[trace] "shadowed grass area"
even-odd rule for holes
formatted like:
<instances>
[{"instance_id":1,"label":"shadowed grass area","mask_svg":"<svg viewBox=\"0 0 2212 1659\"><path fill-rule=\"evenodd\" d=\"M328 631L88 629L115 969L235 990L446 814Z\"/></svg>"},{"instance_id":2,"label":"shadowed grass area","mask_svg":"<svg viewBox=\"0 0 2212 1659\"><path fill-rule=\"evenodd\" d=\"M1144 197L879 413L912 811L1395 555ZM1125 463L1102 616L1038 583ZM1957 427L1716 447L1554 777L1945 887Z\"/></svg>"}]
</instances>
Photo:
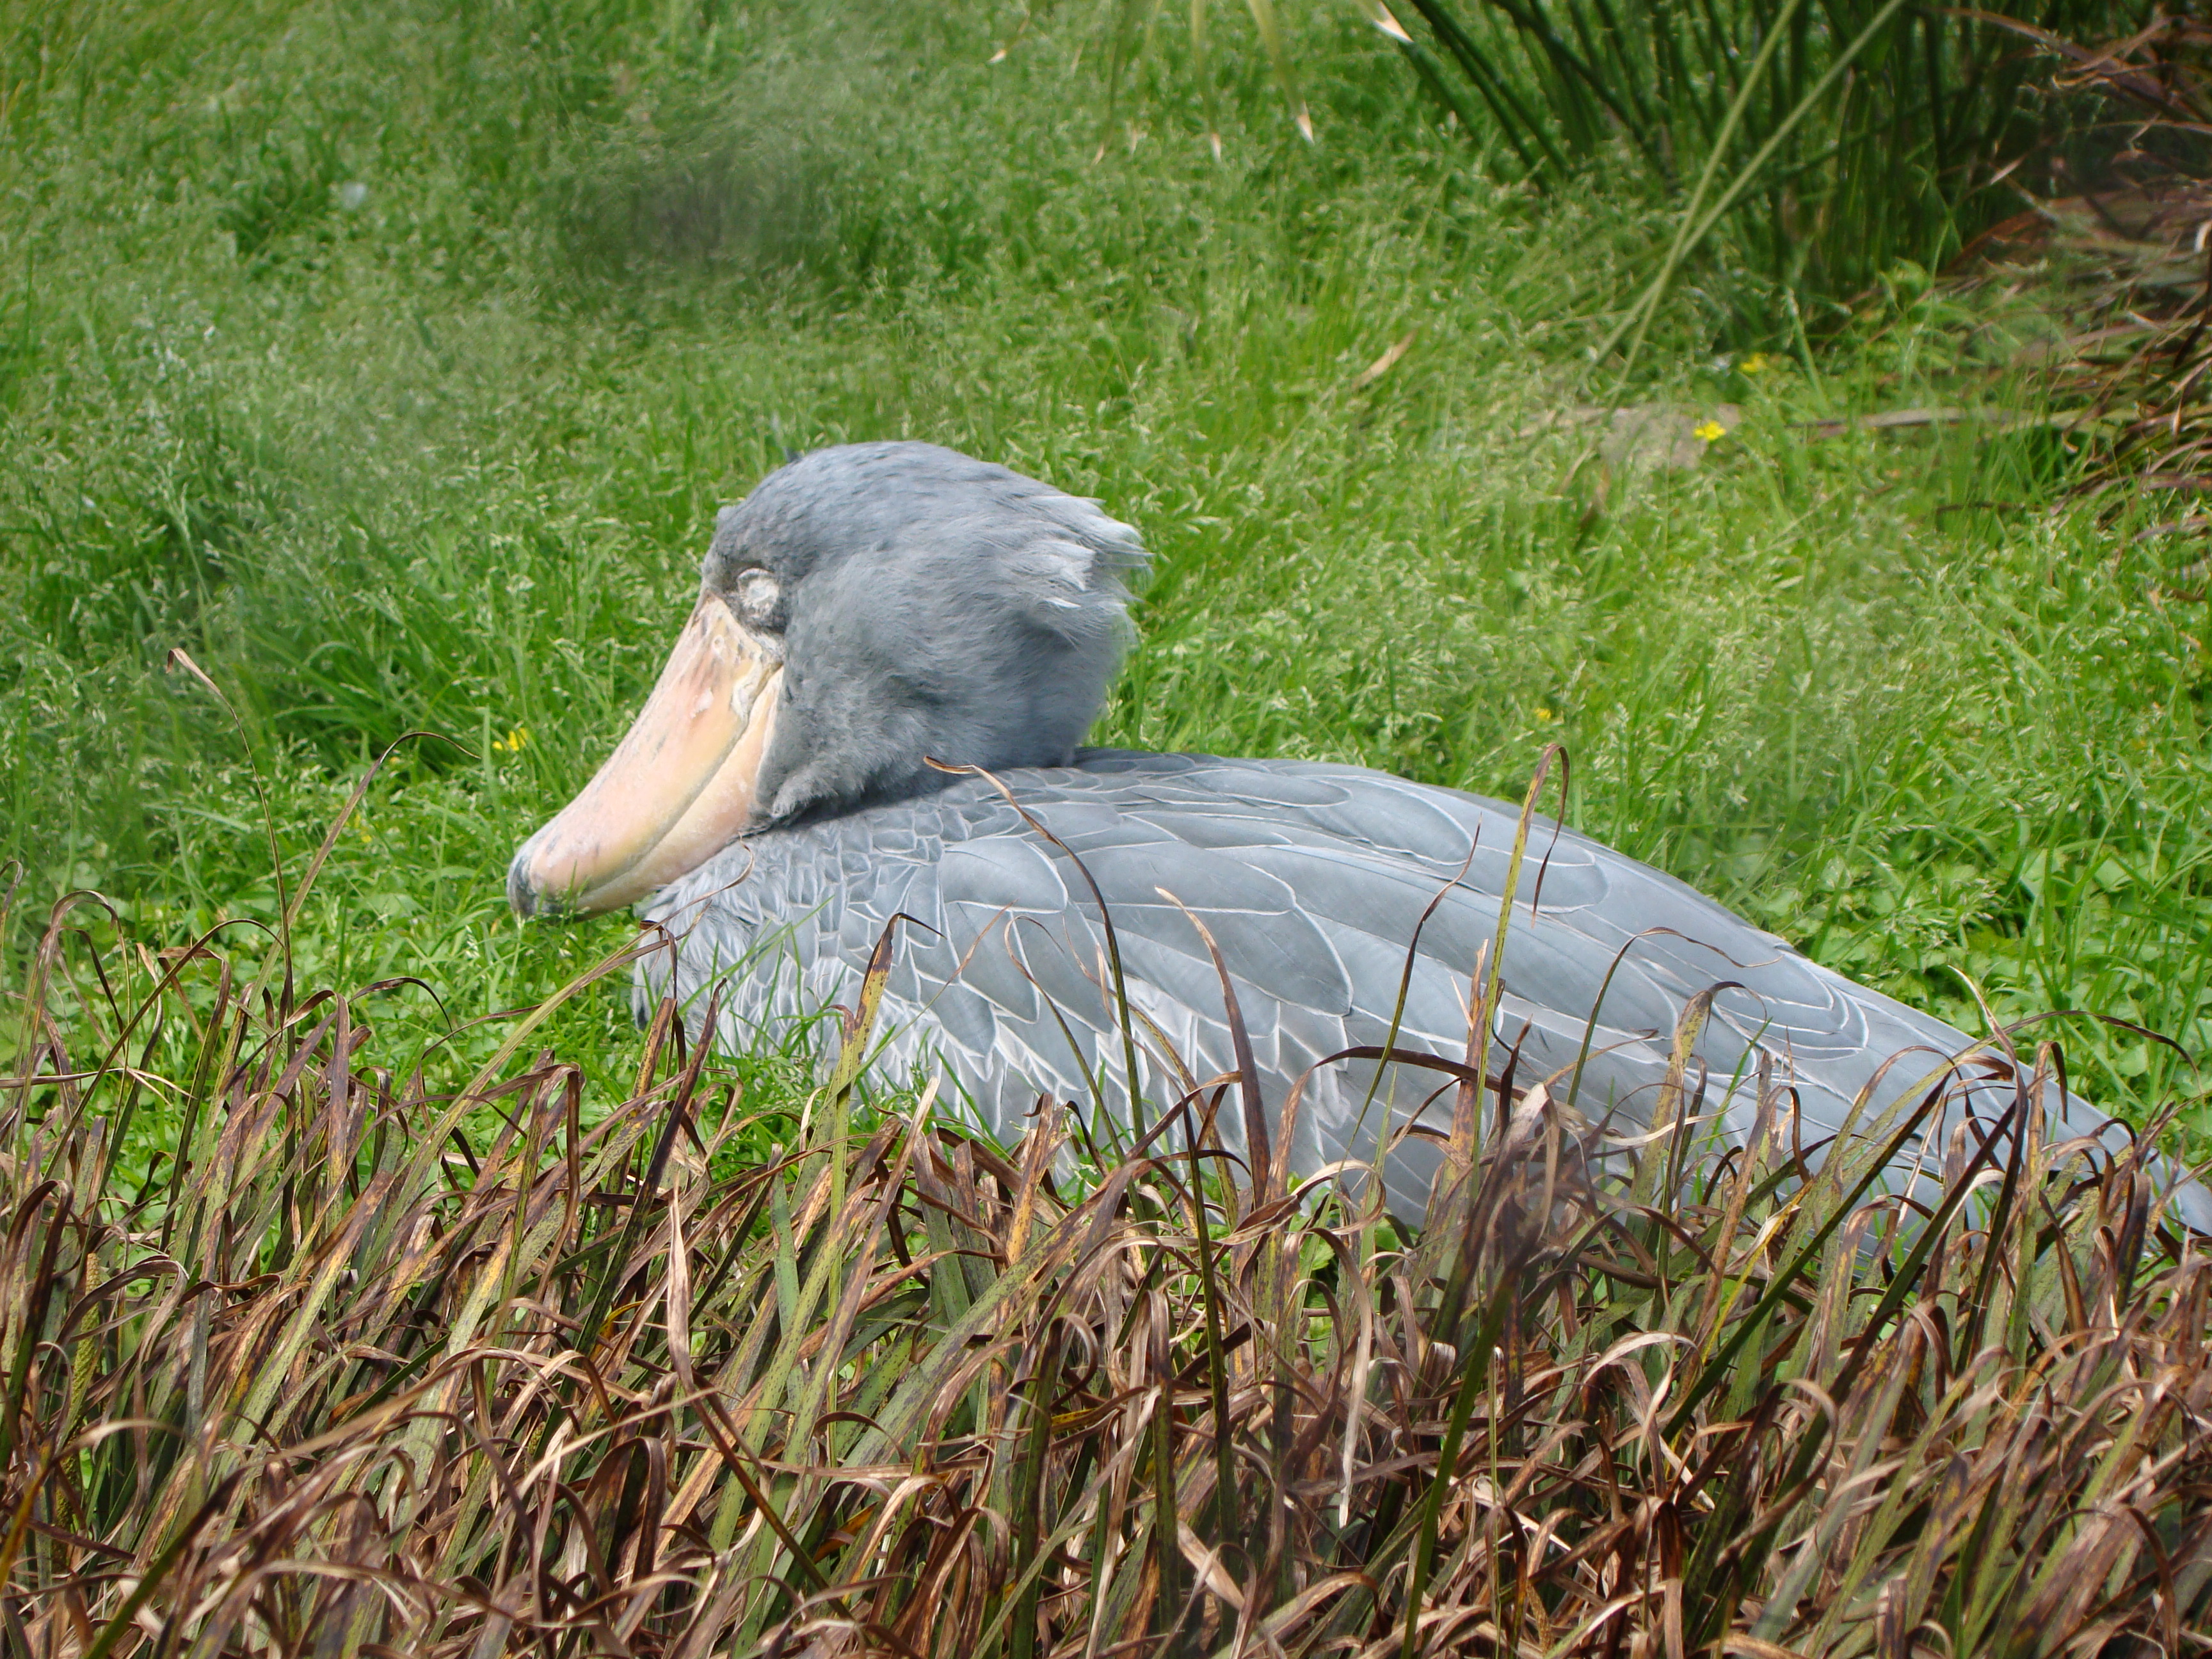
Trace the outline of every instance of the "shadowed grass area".
<instances>
[{"instance_id":1,"label":"shadowed grass area","mask_svg":"<svg viewBox=\"0 0 2212 1659\"><path fill-rule=\"evenodd\" d=\"M1796 0L1761 0L1702 8L1617 8L1601 0L1543 0L1457 8L1448 0L1410 0L1404 50L1421 78L1470 132L1503 137L1519 169L1537 180L1590 168L1680 207L1681 234L1650 256L1656 289L1664 289L1679 260L1698 264L1717 331L1758 335L1814 311L1825 324L1903 259L1939 265L2015 204L1996 184L2014 171L2060 101L2009 25L1984 11L1930 11L1876 0L1806 7ZM2140 20L2103 0L2042 0L2034 6L1996 9L2068 41L2129 36Z\"/></svg>"}]
</instances>

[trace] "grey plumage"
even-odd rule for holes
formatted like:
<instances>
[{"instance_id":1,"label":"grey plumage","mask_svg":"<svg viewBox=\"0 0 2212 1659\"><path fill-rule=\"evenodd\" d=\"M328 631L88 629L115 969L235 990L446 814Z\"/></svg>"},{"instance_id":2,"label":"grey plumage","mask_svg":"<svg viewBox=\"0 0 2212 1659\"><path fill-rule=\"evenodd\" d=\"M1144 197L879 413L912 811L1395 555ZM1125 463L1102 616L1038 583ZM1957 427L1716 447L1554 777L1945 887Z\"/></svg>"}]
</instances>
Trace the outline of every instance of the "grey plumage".
<instances>
[{"instance_id":1,"label":"grey plumage","mask_svg":"<svg viewBox=\"0 0 2212 1659\"><path fill-rule=\"evenodd\" d=\"M744 612L781 638L785 682L750 831L646 905L673 941L640 970L643 996L673 987L696 1012L717 983L726 1044L853 996L874 944L895 914L908 915L881 1018L892 1073L939 1071L948 1095L995 1134L1015 1134L1041 1091L1121 1117L1129 1105L1097 913L1073 860L1098 884L1118 931L1141 1051L1139 1086L1153 1108L1236 1065L1216 974L1195 927L1164 891L1202 917L1228 960L1270 1104L1331 1054L1384 1042L1423 911L1397 1042L1454 1058L1466 1050L1469 978L1495 928L1518 813L1500 803L1347 766L1076 750L1126 642L1124 580L1145 558L1134 532L1084 500L932 446L884 443L818 452L785 466L720 520L704 572L710 593L773 592L775 610ZM1706 1109L1734 1136L1750 1130L1761 1060L1797 1091L1799 1143L1823 1142L1869 1090L1872 1116L1975 1045L1961 1032L1821 968L1681 883L1571 832L1537 825L1503 957L1504 997L1492 1060L1516 1048L1519 1077L1570 1076L1589 1035L1577 1106L1628 1127L1647 1118L1684 1006L1720 984L1697 1048ZM1309 1080L1290 1161L1301 1172L1376 1158L1379 1136L1415 1117L1449 1121L1434 1075L1353 1061L1324 1066ZM1952 1130L1968 1112L1993 1123L2015 1096L2004 1061L1984 1054L1960 1066L1924 1157L1938 1170ZM1385 1170L1393 1208L1419 1216L1435 1154L1425 1140L1404 1139ZM2118 1150L2125 1133L2053 1090L2051 1138L2094 1133ZM2212 1196L2191 1185L2173 1195L2191 1224L2212 1227ZM991 769L997 782L930 770L924 757ZM1028 824L999 784L1062 846Z\"/></svg>"},{"instance_id":2,"label":"grey plumage","mask_svg":"<svg viewBox=\"0 0 2212 1659\"><path fill-rule=\"evenodd\" d=\"M1136 532L1086 501L946 449L915 443L875 443L817 451L775 471L743 504L723 512L702 571L708 586L726 586L750 569L767 570L781 587L787 667L777 726L757 790L763 824L927 791L937 782L924 757L1015 766L1066 763L1092 720L1128 639L1123 576L1145 562Z\"/></svg>"},{"instance_id":3,"label":"grey plumage","mask_svg":"<svg viewBox=\"0 0 2212 1659\"><path fill-rule=\"evenodd\" d=\"M656 896L647 912L679 939L676 989L696 1007L709 983L721 980L726 1043L854 994L869 952L893 914L908 915L883 1012L891 1073L935 1069L983 1128L1010 1137L1042 1091L1127 1113L1119 1035L1103 981L1103 934L1072 853L1104 892L1120 939L1152 1109L1181 1093L1162 1035L1200 1080L1236 1069L1217 976L1192 922L1154 890L1164 887L1204 919L1230 963L1267 1101L1279 1109L1296 1079L1333 1053L1384 1042L1422 910L1443 896L1419 936L1398 1043L1455 1059L1465 1052L1469 977L1495 926L1518 811L1504 804L1347 766L1091 750L1068 768L1009 769L998 779L1067 849L1054 848L988 782L964 777L933 794L746 839ZM1539 819L1504 948L1499 1052L1517 1044L1522 1079L1573 1070L1593 1010L1598 1015L1577 1104L1627 1127L1647 1119L1682 1006L1696 994L1724 981L1698 1045L1711 1111L1735 1138L1750 1132L1759 1049L1799 1091L1799 1139L1808 1149L1833 1133L1870 1081L1875 1112L1972 1044L1957 1030L1826 970L1673 878ZM1291 1164L1306 1172L1341 1158L1372 1164L1386 1109L1395 1128L1435 1091L1434 1074L1394 1069L1362 1122L1373 1066L1340 1061L1308 1081ZM2014 1092L2000 1061L1984 1058L1954 1081L1946 1129L1970 1109L1993 1123ZM1403 1142L1386 1174L1394 1209L1420 1214L1434 1153L1415 1139ZM2201 1189L2178 1194L2192 1225L2212 1220ZM2053 1138L2095 1125L2078 1101ZM1448 1125L1449 1099L1430 1106L1427 1122ZM1241 1146L1240 1127L1224 1113L1224 1139Z\"/></svg>"}]
</instances>

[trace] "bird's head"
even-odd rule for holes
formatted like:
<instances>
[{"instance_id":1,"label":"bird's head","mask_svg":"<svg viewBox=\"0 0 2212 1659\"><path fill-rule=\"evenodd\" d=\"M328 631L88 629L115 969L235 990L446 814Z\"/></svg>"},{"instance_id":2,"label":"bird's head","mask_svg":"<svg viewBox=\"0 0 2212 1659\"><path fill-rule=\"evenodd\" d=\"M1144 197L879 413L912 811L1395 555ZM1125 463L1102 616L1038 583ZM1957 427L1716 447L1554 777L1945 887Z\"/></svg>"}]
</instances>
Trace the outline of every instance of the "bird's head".
<instances>
[{"instance_id":1,"label":"bird's head","mask_svg":"<svg viewBox=\"0 0 2212 1659\"><path fill-rule=\"evenodd\" d=\"M927 791L939 779L927 761L996 768L1066 763L1096 715L1128 640L1127 578L1146 562L1136 533L1087 501L939 447L900 441L827 448L791 461L718 518L697 602L638 719L581 793L520 848L507 872L509 898L520 915L587 915L629 904L696 867L737 837L806 817Z\"/></svg>"}]
</instances>

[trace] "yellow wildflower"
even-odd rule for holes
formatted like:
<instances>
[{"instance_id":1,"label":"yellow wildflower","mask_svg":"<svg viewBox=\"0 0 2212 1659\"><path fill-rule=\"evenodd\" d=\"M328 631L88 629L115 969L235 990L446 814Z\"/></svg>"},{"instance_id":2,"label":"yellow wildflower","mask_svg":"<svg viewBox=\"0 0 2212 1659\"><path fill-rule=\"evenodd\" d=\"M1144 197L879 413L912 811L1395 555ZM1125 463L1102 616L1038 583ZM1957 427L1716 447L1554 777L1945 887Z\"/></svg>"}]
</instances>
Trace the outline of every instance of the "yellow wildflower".
<instances>
[{"instance_id":1,"label":"yellow wildflower","mask_svg":"<svg viewBox=\"0 0 2212 1659\"><path fill-rule=\"evenodd\" d=\"M1773 361L1766 353L1755 352L1744 358L1740 366L1741 372L1747 375L1754 375L1766 371L1773 366Z\"/></svg>"},{"instance_id":2,"label":"yellow wildflower","mask_svg":"<svg viewBox=\"0 0 2212 1659\"><path fill-rule=\"evenodd\" d=\"M1713 443L1726 434L1727 428L1716 420L1709 418L1693 429L1693 436L1708 444Z\"/></svg>"},{"instance_id":3,"label":"yellow wildflower","mask_svg":"<svg viewBox=\"0 0 2212 1659\"><path fill-rule=\"evenodd\" d=\"M510 752L519 752L529 742L529 735L526 728L519 726L511 729L504 738L494 739L491 746L495 750Z\"/></svg>"}]
</instances>

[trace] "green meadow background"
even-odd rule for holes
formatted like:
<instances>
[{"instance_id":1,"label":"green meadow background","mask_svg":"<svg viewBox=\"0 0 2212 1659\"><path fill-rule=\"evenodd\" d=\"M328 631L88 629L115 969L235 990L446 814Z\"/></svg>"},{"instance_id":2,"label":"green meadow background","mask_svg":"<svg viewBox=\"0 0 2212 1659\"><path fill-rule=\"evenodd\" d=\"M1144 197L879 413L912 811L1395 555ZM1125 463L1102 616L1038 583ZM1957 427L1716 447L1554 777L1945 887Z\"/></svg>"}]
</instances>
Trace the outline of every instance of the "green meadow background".
<instances>
[{"instance_id":1,"label":"green meadow background","mask_svg":"<svg viewBox=\"0 0 2212 1659\"><path fill-rule=\"evenodd\" d=\"M500 878L511 848L587 776L638 702L682 617L715 506L738 498L791 447L895 436L945 442L1100 498L1156 550L1138 648L1096 735L1109 743L1341 760L1517 798L1547 743L1571 753L1572 822L1722 897L1829 964L1967 1026L2067 1008L2211 1043L2203 576L2156 526L2165 509L2075 499L2076 457L2051 428L1990 422L1821 438L1808 422L1911 406L2043 412L2023 352L2053 326L2035 291L1964 290L1901 266L1855 307L1759 343L1729 337L1693 278L1660 319L1625 396L1696 418L1732 404L1741 420L1686 471L1591 454L1589 352L1629 303L1664 220L1605 173L1547 197L1493 181L1482 142L1438 121L1389 47L1347 7L1285 7L1316 141L1291 127L1247 19L1218 8L1212 59L1224 143L1213 159L1186 59L1155 52L1108 105L1093 9L835 3L9 3L0 40L0 850L17 861L6 949L20 964L63 893L95 889L70 924L171 947L229 918L269 923L362 775L396 742L291 933L300 982L360 987L440 1065L489 1053L501 1023L625 939L629 921L526 930L506 915ZM2203 1089L2198 1073L2136 1030L2080 1017L2049 1027L2096 1098L2130 1115ZM544 1042L608 1077L636 1065L625 1000L593 991L544 1028ZM206 670L236 715L164 660L179 647Z\"/></svg>"}]
</instances>

